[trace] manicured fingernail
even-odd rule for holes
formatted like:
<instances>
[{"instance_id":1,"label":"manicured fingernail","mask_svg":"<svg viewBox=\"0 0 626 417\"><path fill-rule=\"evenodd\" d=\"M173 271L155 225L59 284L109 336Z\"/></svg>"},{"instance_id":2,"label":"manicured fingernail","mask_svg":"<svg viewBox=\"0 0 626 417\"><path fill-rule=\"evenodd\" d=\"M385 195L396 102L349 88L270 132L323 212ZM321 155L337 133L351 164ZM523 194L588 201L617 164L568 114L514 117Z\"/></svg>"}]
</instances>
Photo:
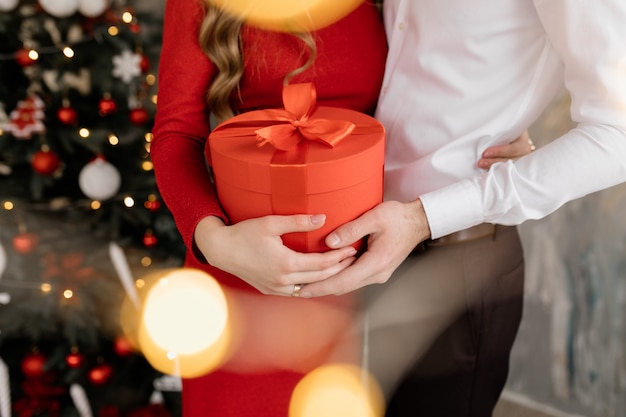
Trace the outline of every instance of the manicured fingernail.
<instances>
[{"instance_id":1,"label":"manicured fingernail","mask_svg":"<svg viewBox=\"0 0 626 417\"><path fill-rule=\"evenodd\" d=\"M485 151L483 155L483 157L488 158L492 156L493 154L493 152L491 151Z\"/></svg>"},{"instance_id":2,"label":"manicured fingernail","mask_svg":"<svg viewBox=\"0 0 626 417\"><path fill-rule=\"evenodd\" d=\"M331 247L335 247L340 243L340 239L339 238L336 234L332 233L327 238L327 244Z\"/></svg>"},{"instance_id":3,"label":"manicured fingernail","mask_svg":"<svg viewBox=\"0 0 626 417\"><path fill-rule=\"evenodd\" d=\"M312 215L310 218L311 223L314 225L319 225L324 224L326 217L324 214L315 214L317 215Z\"/></svg>"}]
</instances>

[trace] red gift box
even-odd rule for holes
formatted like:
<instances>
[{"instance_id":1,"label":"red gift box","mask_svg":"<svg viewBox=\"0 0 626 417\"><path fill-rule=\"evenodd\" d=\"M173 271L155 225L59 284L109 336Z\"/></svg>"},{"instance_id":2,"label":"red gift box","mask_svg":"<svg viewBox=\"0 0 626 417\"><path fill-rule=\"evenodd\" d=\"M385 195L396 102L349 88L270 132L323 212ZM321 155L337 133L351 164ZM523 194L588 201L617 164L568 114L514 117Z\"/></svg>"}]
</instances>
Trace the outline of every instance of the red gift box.
<instances>
[{"instance_id":1,"label":"red gift box","mask_svg":"<svg viewBox=\"0 0 626 417\"><path fill-rule=\"evenodd\" d=\"M282 236L285 245L299 252L322 252L329 249L324 242L325 237L339 226L358 217L381 202L383 197L384 128L376 119L356 111L332 107L316 106L313 84L296 84L285 87L283 94L284 109L275 109L252 111L234 117L217 126L209 136L206 152L213 169L218 196L224 210L232 223L272 214L326 214L326 223L321 229L311 232L288 233Z\"/></svg>"}]
</instances>

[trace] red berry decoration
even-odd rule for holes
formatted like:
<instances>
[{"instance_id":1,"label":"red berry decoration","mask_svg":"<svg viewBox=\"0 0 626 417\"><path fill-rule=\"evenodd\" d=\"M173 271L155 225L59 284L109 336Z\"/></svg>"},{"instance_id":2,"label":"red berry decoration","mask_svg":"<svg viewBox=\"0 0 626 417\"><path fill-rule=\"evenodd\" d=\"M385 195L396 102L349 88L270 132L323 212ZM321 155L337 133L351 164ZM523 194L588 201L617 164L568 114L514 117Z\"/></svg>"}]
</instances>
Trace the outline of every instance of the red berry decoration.
<instances>
[{"instance_id":1,"label":"red berry decoration","mask_svg":"<svg viewBox=\"0 0 626 417\"><path fill-rule=\"evenodd\" d=\"M100 385L104 384L111 378L113 371L112 367L108 364L100 364L90 370L88 377L91 383L95 385Z\"/></svg>"},{"instance_id":2,"label":"red berry decoration","mask_svg":"<svg viewBox=\"0 0 626 417\"><path fill-rule=\"evenodd\" d=\"M77 368L81 367L84 363L85 359L84 355L78 352L73 351L66 356L65 361L68 366L72 368Z\"/></svg>"},{"instance_id":3,"label":"red berry decoration","mask_svg":"<svg viewBox=\"0 0 626 417\"><path fill-rule=\"evenodd\" d=\"M35 62L29 55L30 51L26 49L23 48L19 50L16 53L15 57L18 64L22 67L28 67L34 64L35 64Z\"/></svg>"},{"instance_id":4,"label":"red berry decoration","mask_svg":"<svg viewBox=\"0 0 626 417\"><path fill-rule=\"evenodd\" d=\"M120 336L114 341L114 345L113 347L115 352L120 356L126 356L130 355L134 352L134 348L130 341L126 337Z\"/></svg>"},{"instance_id":5,"label":"red berry decoration","mask_svg":"<svg viewBox=\"0 0 626 417\"><path fill-rule=\"evenodd\" d=\"M28 377L38 377L42 376L45 372L46 357L40 353L35 352L28 355L22 360L21 365L21 369L24 375Z\"/></svg>"},{"instance_id":6,"label":"red berry decoration","mask_svg":"<svg viewBox=\"0 0 626 417\"><path fill-rule=\"evenodd\" d=\"M158 241L156 236L151 232L153 231L147 231L144 235L143 239L143 243L146 248L151 248L157 245Z\"/></svg>"},{"instance_id":7,"label":"red berry decoration","mask_svg":"<svg viewBox=\"0 0 626 417\"><path fill-rule=\"evenodd\" d=\"M47 149L42 149L34 154L31 164L34 171L39 174L45 176L51 175L59 168L60 164L60 160L59 156L55 153Z\"/></svg>"},{"instance_id":8,"label":"red berry decoration","mask_svg":"<svg viewBox=\"0 0 626 417\"><path fill-rule=\"evenodd\" d=\"M116 112L117 110L117 104L110 96L106 95L99 101L99 112L100 116L107 116L112 114Z\"/></svg>"},{"instance_id":9,"label":"red berry decoration","mask_svg":"<svg viewBox=\"0 0 626 417\"><path fill-rule=\"evenodd\" d=\"M129 116L131 123L132 123L136 125L143 125L147 123L148 121L148 114L146 110L142 108L136 108L132 110L131 111Z\"/></svg>"},{"instance_id":10,"label":"red berry decoration","mask_svg":"<svg viewBox=\"0 0 626 417\"><path fill-rule=\"evenodd\" d=\"M25 254L32 253L38 245L39 241L39 237L35 233L24 232L20 233L13 238L13 246L16 251L21 254Z\"/></svg>"},{"instance_id":11,"label":"red berry decoration","mask_svg":"<svg viewBox=\"0 0 626 417\"><path fill-rule=\"evenodd\" d=\"M75 109L69 106L64 106L59 108L57 112L57 117L60 122L66 125L71 125L76 124L78 118L77 113Z\"/></svg>"}]
</instances>

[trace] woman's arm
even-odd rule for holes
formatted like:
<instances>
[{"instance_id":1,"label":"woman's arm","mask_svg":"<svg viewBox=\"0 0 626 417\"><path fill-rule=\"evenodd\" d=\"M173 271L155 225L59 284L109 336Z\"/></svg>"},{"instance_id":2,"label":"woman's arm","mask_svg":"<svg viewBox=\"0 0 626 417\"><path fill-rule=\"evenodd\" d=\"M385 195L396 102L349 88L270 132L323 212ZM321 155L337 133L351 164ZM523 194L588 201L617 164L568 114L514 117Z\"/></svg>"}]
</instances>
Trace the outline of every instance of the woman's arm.
<instances>
[{"instance_id":1,"label":"woman's arm","mask_svg":"<svg viewBox=\"0 0 626 417\"><path fill-rule=\"evenodd\" d=\"M213 184L210 179L204 155L205 141L210 131L209 114L205 100L205 92L213 75L213 66L202 52L197 41L198 27L203 15L200 2L193 0L167 0L164 17L163 40L159 71L158 105L153 132L154 138L151 147L151 157L154 164L157 184L166 205L172 213L187 248L193 248L193 233L198 221L207 216L217 216L225 218L219 205Z\"/></svg>"},{"instance_id":2,"label":"woman's arm","mask_svg":"<svg viewBox=\"0 0 626 417\"><path fill-rule=\"evenodd\" d=\"M172 213L185 244L197 259L237 276L260 291L267 294L291 295L294 286L306 278L307 283L322 280L342 270L353 261L354 249L349 247L320 254L303 254L292 251L283 245L280 236L285 233L313 230L323 225L323 217L303 215L289 216L269 216L230 225L220 206L214 186L211 181L205 158L205 145L210 129L208 105L205 100L205 94L214 75L214 67L198 45L198 28L204 13L196 0L168 0L166 5L159 79L158 109L153 132L154 138L151 149L157 183L164 201Z\"/></svg>"}]
</instances>

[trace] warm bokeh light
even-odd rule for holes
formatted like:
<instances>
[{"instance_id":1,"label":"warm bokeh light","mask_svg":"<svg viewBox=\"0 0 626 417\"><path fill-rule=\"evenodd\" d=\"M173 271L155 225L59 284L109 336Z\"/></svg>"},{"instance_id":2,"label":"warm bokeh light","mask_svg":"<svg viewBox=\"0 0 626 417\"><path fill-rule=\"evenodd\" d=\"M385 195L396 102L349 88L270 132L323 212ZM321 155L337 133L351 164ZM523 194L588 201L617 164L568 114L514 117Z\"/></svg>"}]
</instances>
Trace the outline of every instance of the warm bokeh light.
<instances>
[{"instance_id":1,"label":"warm bokeh light","mask_svg":"<svg viewBox=\"0 0 626 417\"><path fill-rule=\"evenodd\" d=\"M110 134L107 139L108 139L109 144L113 146L117 146L119 143L119 138L114 134Z\"/></svg>"},{"instance_id":2,"label":"warm bokeh light","mask_svg":"<svg viewBox=\"0 0 626 417\"><path fill-rule=\"evenodd\" d=\"M327 26L341 19L359 6L364 0L304 0L296 1L274 0L209 0L209 2L225 10L230 14L245 20L250 24L265 29L282 32L300 32L313 31Z\"/></svg>"},{"instance_id":3,"label":"warm bokeh light","mask_svg":"<svg viewBox=\"0 0 626 417\"><path fill-rule=\"evenodd\" d=\"M297 385L292 396L289 411L289 417L382 417L384 413L384 402L382 393L379 386L371 375L363 369L351 364L330 364L317 368L305 376Z\"/></svg>"},{"instance_id":4,"label":"warm bokeh light","mask_svg":"<svg viewBox=\"0 0 626 417\"><path fill-rule=\"evenodd\" d=\"M145 171L152 171L153 169L153 165L151 161L143 161L141 165L142 169Z\"/></svg>"},{"instance_id":5,"label":"warm bokeh light","mask_svg":"<svg viewBox=\"0 0 626 417\"><path fill-rule=\"evenodd\" d=\"M62 51L64 55L68 58L73 58L75 54L74 50L71 47L67 46L65 47L64 47Z\"/></svg>"},{"instance_id":6,"label":"warm bokeh light","mask_svg":"<svg viewBox=\"0 0 626 417\"><path fill-rule=\"evenodd\" d=\"M175 275L171 274L159 280L157 284L152 287L146 299L143 314L143 320L147 331L155 343L167 350L181 354L192 354L200 351L214 343L223 332L226 324L227 314L226 300L218 284L209 277L190 269L189 271L177 271ZM202 329L205 331L189 331L193 329Z\"/></svg>"},{"instance_id":7,"label":"warm bokeh light","mask_svg":"<svg viewBox=\"0 0 626 417\"><path fill-rule=\"evenodd\" d=\"M168 374L183 377L195 377L208 373L221 364L227 354L230 338L228 303L223 291L215 279L206 273L195 269L177 268L162 271L144 279L146 283L143 301L138 315L139 319L136 325L136 339L142 353L155 369ZM127 305L126 313L130 311Z\"/></svg>"},{"instance_id":8,"label":"warm bokeh light","mask_svg":"<svg viewBox=\"0 0 626 417\"><path fill-rule=\"evenodd\" d=\"M123 22L128 24L133 22L134 18L133 14L129 11L126 11L122 14L122 18L121 16Z\"/></svg>"},{"instance_id":9,"label":"warm bokeh light","mask_svg":"<svg viewBox=\"0 0 626 417\"><path fill-rule=\"evenodd\" d=\"M35 50L29 50L28 52L28 56L31 60L35 61L39 59L39 53Z\"/></svg>"}]
</instances>

